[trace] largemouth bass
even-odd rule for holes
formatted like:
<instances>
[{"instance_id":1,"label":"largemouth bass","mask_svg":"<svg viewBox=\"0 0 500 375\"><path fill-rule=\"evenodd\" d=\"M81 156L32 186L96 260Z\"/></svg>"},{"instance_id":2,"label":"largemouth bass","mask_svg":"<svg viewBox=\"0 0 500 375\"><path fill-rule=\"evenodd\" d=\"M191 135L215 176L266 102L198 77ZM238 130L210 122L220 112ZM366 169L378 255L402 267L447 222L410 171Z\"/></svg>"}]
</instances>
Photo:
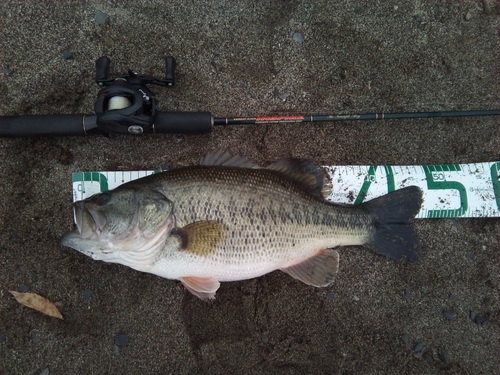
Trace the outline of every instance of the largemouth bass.
<instances>
[{"instance_id":1,"label":"largemouth bass","mask_svg":"<svg viewBox=\"0 0 500 375\"><path fill-rule=\"evenodd\" d=\"M101 193L74 203L75 218L78 230L66 233L61 240L61 244L75 249L97 260L122 264L137 270L167 278L180 280L189 291L201 299L213 299L221 282L234 281L255 278L276 270L280 270L309 285L321 287L331 284L338 270L339 254L334 248L339 246L362 245L390 258L414 262L418 260L421 252L419 239L409 224L419 210L422 202L422 192L418 187L410 186L356 206L332 204L324 199L325 177L323 170L311 161L299 159L283 159L263 169L245 158L218 152L205 156L200 165L176 169L152 175L126 183L111 191Z\"/></svg>"}]
</instances>

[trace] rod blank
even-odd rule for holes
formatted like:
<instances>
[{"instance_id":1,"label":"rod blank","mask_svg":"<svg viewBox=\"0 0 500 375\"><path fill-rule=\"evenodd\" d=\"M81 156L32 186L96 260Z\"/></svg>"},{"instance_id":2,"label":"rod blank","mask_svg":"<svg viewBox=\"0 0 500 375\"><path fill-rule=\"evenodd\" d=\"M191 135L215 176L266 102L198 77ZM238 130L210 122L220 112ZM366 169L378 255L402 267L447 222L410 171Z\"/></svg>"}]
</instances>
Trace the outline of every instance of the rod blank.
<instances>
[{"instance_id":1,"label":"rod blank","mask_svg":"<svg viewBox=\"0 0 500 375\"><path fill-rule=\"evenodd\" d=\"M456 117L485 116L500 115L500 109L495 110L479 110L457 111L425 112L379 113L352 114L342 115L274 115L254 117L236 118L214 118L214 125L234 125L257 124L282 123L300 123L329 122L367 120L402 119L419 118L433 118Z\"/></svg>"}]
</instances>

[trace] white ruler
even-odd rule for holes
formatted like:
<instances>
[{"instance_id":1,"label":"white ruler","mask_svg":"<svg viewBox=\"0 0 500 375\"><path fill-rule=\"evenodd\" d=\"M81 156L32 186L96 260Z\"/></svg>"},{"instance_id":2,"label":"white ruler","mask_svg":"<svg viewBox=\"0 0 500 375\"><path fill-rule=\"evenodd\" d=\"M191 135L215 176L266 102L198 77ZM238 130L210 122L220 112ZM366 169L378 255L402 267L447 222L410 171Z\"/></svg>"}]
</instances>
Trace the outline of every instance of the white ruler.
<instances>
[{"instance_id":1,"label":"white ruler","mask_svg":"<svg viewBox=\"0 0 500 375\"><path fill-rule=\"evenodd\" d=\"M333 188L326 200L338 203L358 204L401 188L412 185L420 186L424 193L424 201L417 218L494 217L500 217L500 162L488 162L485 163L437 165L393 166L324 166L332 182ZM97 193L113 189L123 183L155 173L161 172L161 170L151 170L149 171L131 171L77 172L72 174L73 188L73 201L84 199Z\"/></svg>"}]
</instances>

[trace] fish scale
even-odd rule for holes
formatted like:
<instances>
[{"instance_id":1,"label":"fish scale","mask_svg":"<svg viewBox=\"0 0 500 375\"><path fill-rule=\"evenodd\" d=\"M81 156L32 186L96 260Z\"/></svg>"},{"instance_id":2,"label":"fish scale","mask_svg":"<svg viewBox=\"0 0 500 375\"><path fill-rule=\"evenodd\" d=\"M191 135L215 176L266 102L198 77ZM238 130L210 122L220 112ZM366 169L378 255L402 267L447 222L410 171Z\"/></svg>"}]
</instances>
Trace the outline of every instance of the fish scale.
<instances>
[{"instance_id":1,"label":"fish scale","mask_svg":"<svg viewBox=\"0 0 500 375\"><path fill-rule=\"evenodd\" d=\"M195 274L201 277L212 275L220 281L237 278L242 279L259 276L268 272L269 267L286 266L317 253L318 248L334 247L346 244L363 244L371 233L371 217L360 208L336 206L310 194L300 185L288 180L283 174L268 170L232 168L194 167L150 176L151 180L161 184L170 200L175 201L174 214L179 223L214 220L225 226L229 234L207 259L199 257L195 260L203 263L204 267ZM180 257L193 262L192 254L179 253ZM161 261L157 268L161 268Z\"/></svg>"}]
</instances>

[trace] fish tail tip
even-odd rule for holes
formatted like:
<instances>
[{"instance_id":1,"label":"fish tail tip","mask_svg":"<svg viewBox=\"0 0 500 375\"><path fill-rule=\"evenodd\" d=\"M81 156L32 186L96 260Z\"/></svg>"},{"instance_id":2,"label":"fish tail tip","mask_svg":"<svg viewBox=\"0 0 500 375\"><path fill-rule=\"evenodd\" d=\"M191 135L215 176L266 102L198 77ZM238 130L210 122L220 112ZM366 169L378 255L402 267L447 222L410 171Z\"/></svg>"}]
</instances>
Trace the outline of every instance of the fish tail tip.
<instances>
[{"instance_id":1,"label":"fish tail tip","mask_svg":"<svg viewBox=\"0 0 500 375\"><path fill-rule=\"evenodd\" d=\"M420 210L422 202L422 192L420 188L416 186L411 186L393 192L365 203L366 206L372 217L375 230L367 244L367 246L381 255L394 259L402 259L409 263L417 262L420 258L422 250L420 240L413 228L411 228L410 223Z\"/></svg>"}]
</instances>

